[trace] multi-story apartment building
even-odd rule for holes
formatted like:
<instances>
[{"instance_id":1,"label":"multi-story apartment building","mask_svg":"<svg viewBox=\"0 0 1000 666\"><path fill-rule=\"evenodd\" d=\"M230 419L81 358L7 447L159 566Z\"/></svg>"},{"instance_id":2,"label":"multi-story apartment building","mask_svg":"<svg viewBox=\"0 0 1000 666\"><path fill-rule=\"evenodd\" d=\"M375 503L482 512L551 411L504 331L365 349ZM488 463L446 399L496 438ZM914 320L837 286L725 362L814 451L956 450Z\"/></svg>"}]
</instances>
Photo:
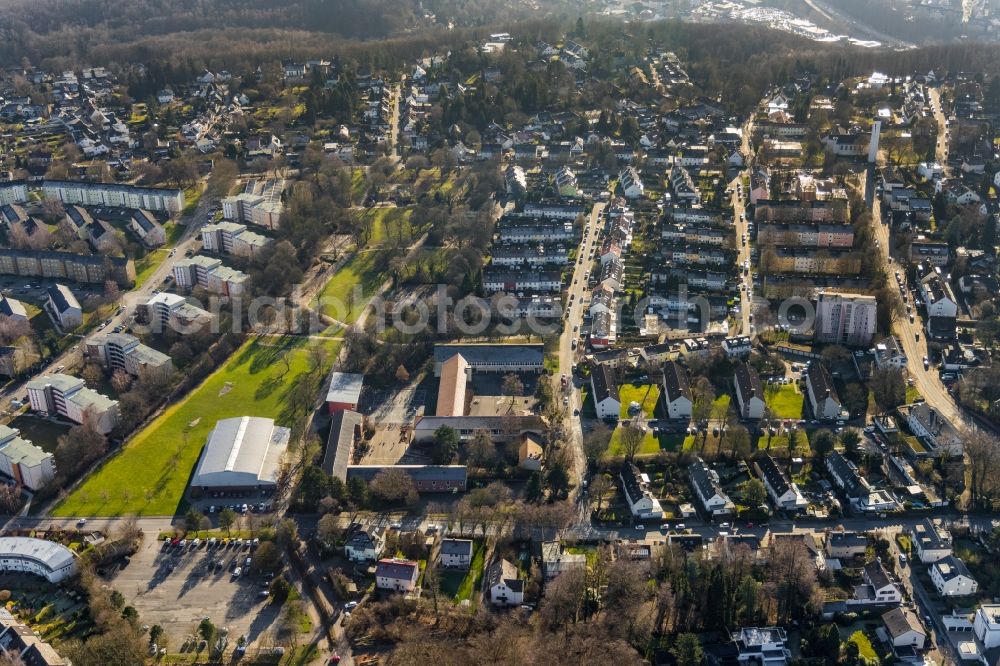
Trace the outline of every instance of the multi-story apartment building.
<instances>
[{"instance_id":1,"label":"multi-story apartment building","mask_svg":"<svg viewBox=\"0 0 1000 666\"><path fill-rule=\"evenodd\" d=\"M761 269L773 273L791 273L857 275L861 269L861 256L850 248L837 248L825 249L821 252L798 248L780 247L763 251L761 257Z\"/></svg>"},{"instance_id":2,"label":"multi-story apartment building","mask_svg":"<svg viewBox=\"0 0 1000 666\"><path fill-rule=\"evenodd\" d=\"M877 316L877 304L874 296L848 293L828 293L820 290L817 294L816 316L814 328L816 341L851 346L866 346L871 343L876 330Z\"/></svg>"},{"instance_id":3,"label":"multi-story apartment building","mask_svg":"<svg viewBox=\"0 0 1000 666\"><path fill-rule=\"evenodd\" d=\"M203 249L208 252L248 257L252 258L271 243L271 239L251 231L247 231L246 225L225 221L203 227L201 231L203 245Z\"/></svg>"},{"instance_id":4,"label":"multi-story apartment building","mask_svg":"<svg viewBox=\"0 0 1000 666\"><path fill-rule=\"evenodd\" d=\"M162 330L169 327L179 333L184 334L199 331L201 327L210 323L215 318L211 313L190 303L183 296L162 292L151 297L146 303L143 309L145 322L153 326L155 330Z\"/></svg>"},{"instance_id":5,"label":"multi-story apartment building","mask_svg":"<svg viewBox=\"0 0 1000 666\"><path fill-rule=\"evenodd\" d=\"M278 228L283 210L282 194L285 188L285 181L281 179L251 179L246 185L243 193L222 199L223 217L228 220L253 224L272 229Z\"/></svg>"},{"instance_id":6,"label":"multi-story apartment building","mask_svg":"<svg viewBox=\"0 0 1000 666\"><path fill-rule=\"evenodd\" d=\"M76 423L82 423L88 419L100 433L106 434L116 426L118 421L118 402L111 399L85 386L84 380L63 374L55 374L37 377L27 383L28 395L32 410L48 415L62 416Z\"/></svg>"},{"instance_id":7,"label":"multi-story apartment building","mask_svg":"<svg viewBox=\"0 0 1000 666\"><path fill-rule=\"evenodd\" d=\"M22 438L18 429L0 424L0 472L29 490L36 491L50 481L55 476L55 467L52 454Z\"/></svg>"},{"instance_id":8,"label":"multi-story apartment building","mask_svg":"<svg viewBox=\"0 0 1000 666\"><path fill-rule=\"evenodd\" d=\"M848 203L846 199L832 199L812 201L790 200L779 200L761 199L757 204L754 214L754 219L758 224L769 221L782 222L798 222L825 223L846 222L849 218Z\"/></svg>"},{"instance_id":9,"label":"multi-story apartment building","mask_svg":"<svg viewBox=\"0 0 1000 666\"><path fill-rule=\"evenodd\" d=\"M12 182L0 184L0 206L4 206L12 204L22 203L28 201L28 195L27 184L21 180L16 182Z\"/></svg>"},{"instance_id":10,"label":"multi-story apartment building","mask_svg":"<svg viewBox=\"0 0 1000 666\"><path fill-rule=\"evenodd\" d=\"M105 367L115 370L121 370L137 377L157 376L162 377L168 376L173 369L171 357L143 344L134 336L124 333L111 333L109 334L100 334L87 341L86 345L88 358L99 360Z\"/></svg>"},{"instance_id":11,"label":"multi-story apartment building","mask_svg":"<svg viewBox=\"0 0 1000 666\"><path fill-rule=\"evenodd\" d=\"M557 271L531 271L527 270L515 271L488 268L483 274L483 283L484 289L487 293L510 292L537 292L548 293L560 291L562 285L561 274Z\"/></svg>"},{"instance_id":12,"label":"multi-story apartment building","mask_svg":"<svg viewBox=\"0 0 1000 666\"><path fill-rule=\"evenodd\" d=\"M56 199L66 204L75 204L97 206L121 207L178 213L183 210L185 201L183 190L178 189L142 187L109 183L94 183L79 181L46 180L43 185L43 193L46 198Z\"/></svg>"},{"instance_id":13,"label":"multi-story apartment building","mask_svg":"<svg viewBox=\"0 0 1000 666\"><path fill-rule=\"evenodd\" d=\"M757 242L763 245L769 244L794 247L837 248L849 248L853 246L854 240L854 230L851 224L805 223L791 223L766 221L760 224L757 231Z\"/></svg>"},{"instance_id":14,"label":"multi-story apartment building","mask_svg":"<svg viewBox=\"0 0 1000 666\"><path fill-rule=\"evenodd\" d=\"M130 284L135 280L134 262L130 259L97 255L81 255L65 252L25 250L0 248L0 274L49 278L101 284L110 279Z\"/></svg>"},{"instance_id":15,"label":"multi-story apartment building","mask_svg":"<svg viewBox=\"0 0 1000 666\"><path fill-rule=\"evenodd\" d=\"M661 238L668 243L683 244L682 243L721 246L734 239L733 231L713 226L708 226L700 224L684 223L666 223L661 230Z\"/></svg>"},{"instance_id":16,"label":"multi-story apartment building","mask_svg":"<svg viewBox=\"0 0 1000 666\"><path fill-rule=\"evenodd\" d=\"M147 247L158 247L163 245L166 241L166 235L163 227L149 211L140 209L132 212L129 222L129 227L142 241Z\"/></svg>"},{"instance_id":17,"label":"multi-story apartment building","mask_svg":"<svg viewBox=\"0 0 1000 666\"><path fill-rule=\"evenodd\" d=\"M174 266L173 273L178 288L188 290L198 286L216 294L234 296L242 294L249 277L240 271L222 265L221 260L200 255L178 261Z\"/></svg>"}]
</instances>

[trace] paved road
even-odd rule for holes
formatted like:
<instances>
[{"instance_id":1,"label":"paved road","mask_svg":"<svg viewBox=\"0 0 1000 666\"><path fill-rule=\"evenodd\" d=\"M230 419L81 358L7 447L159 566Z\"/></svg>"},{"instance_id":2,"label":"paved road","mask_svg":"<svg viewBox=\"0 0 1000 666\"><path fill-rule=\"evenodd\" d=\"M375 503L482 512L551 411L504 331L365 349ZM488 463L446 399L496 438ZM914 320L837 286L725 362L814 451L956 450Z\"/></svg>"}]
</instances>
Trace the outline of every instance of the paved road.
<instances>
[{"instance_id":1,"label":"paved road","mask_svg":"<svg viewBox=\"0 0 1000 666\"><path fill-rule=\"evenodd\" d=\"M894 332L899 339L907 357L909 377L914 381L914 386L929 404L944 416L957 425L968 423L966 418L940 380L936 369L930 366L925 369L922 360L928 355L926 333L923 329L923 320L914 308L912 323L905 311L894 324ZM904 287L908 287L905 273L897 260L893 258L889 225L882 222L881 202L876 195L873 199L872 212L874 233L884 260L890 283L896 285L895 272L899 271ZM866 180L866 187L874 187L874 178ZM907 293L907 300L912 307L912 294Z\"/></svg>"},{"instance_id":2,"label":"paved road","mask_svg":"<svg viewBox=\"0 0 1000 666\"><path fill-rule=\"evenodd\" d=\"M579 490L586 473L586 462L583 450L583 440L580 418L574 413L582 408L581 393L572 385L572 372L577 356L583 349L573 350L573 343L579 336L579 328L583 322L584 309L583 302L588 291L588 273L594 264L590 254L598 248L598 239L602 216L605 207L605 203L596 203L584 229L573 274L572 281L567 289L566 314L563 332L560 338L559 351L559 372L552 378L556 395L562 395L560 375L564 374L570 379L568 401L568 408L565 413L566 433L573 456L573 476L576 481L574 496Z\"/></svg>"},{"instance_id":3,"label":"paved road","mask_svg":"<svg viewBox=\"0 0 1000 666\"><path fill-rule=\"evenodd\" d=\"M741 197L737 188L742 188L743 177L746 172L741 171L729 184L733 191L731 197L734 218L736 247L738 251L737 266L740 277L740 327L739 334L744 335L751 335L752 329L751 321L753 290L752 272L757 266L750 260L751 248L751 242L749 238L747 213L745 203L749 196L749 192L743 192ZM744 272L743 265L751 265L751 272Z\"/></svg>"},{"instance_id":4,"label":"paved road","mask_svg":"<svg viewBox=\"0 0 1000 666\"><path fill-rule=\"evenodd\" d=\"M940 96L940 91L936 88L932 87L928 87L929 95L933 110L934 117L938 126L937 139L935 147L935 159L943 167L945 178L950 176L950 170L948 166L948 133L947 120L943 112Z\"/></svg>"}]
</instances>

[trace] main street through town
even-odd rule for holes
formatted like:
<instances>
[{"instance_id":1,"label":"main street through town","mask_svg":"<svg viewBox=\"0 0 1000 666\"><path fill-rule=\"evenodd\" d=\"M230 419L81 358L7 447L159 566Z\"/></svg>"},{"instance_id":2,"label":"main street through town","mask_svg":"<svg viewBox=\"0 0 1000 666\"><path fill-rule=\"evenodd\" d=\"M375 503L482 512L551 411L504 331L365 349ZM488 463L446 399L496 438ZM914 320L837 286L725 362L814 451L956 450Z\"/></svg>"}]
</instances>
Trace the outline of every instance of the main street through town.
<instances>
[{"instance_id":1,"label":"main street through town","mask_svg":"<svg viewBox=\"0 0 1000 666\"><path fill-rule=\"evenodd\" d=\"M561 375L565 374L569 378L568 391L568 408L565 412L565 433L572 456L572 471L575 482L574 497L579 493L586 473L586 462L583 450L583 437L578 413L582 406L582 394L572 382L573 370L579 350L578 337L583 321L585 295L589 292L588 276L593 264L592 256L598 247L604 203L596 203L585 225L571 281L568 287L565 309L564 329L559 341L559 371L553 379L556 396L564 394L561 388ZM580 510L586 511L585 501Z\"/></svg>"}]
</instances>

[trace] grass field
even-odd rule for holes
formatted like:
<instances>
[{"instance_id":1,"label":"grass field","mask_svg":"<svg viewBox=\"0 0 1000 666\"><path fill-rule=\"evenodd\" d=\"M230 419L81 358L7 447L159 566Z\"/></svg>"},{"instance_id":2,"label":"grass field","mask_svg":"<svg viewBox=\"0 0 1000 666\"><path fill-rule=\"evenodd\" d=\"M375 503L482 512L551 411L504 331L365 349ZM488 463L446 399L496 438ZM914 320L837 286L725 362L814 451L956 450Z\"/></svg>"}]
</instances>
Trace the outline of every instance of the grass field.
<instances>
[{"instance_id":1,"label":"grass field","mask_svg":"<svg viewBox=\"0 0 1000 666\"><path fill-rule=\"evenodd\" d=\"M156 270L162 262L169 254L168 250L160 249L152 251L135 261L136 276L135 285L136 289L142 287L149 278Z\"/></svg>"},{"instance_id":2,"label":"grass field","mask_svg":"<svg viewBox=\"0 0 1000 666\"><path fill-rule=\"evenodd\" d=\"M356 254L338 271L325 286L319 296L323 313L347 324L353 324L361 314L364 305L374 294L388 276L385 267L385 254L374 251L364 251ZM362 291L361 296L352 299L352 295L359 284Z\"/></svg>"},{"instance_id":3,"label":"grass field","mask_svg":"<svg viewBox=\"0 0 1000 666\"><path fill-rule=\"evenodd\" d=\"M621 403L620 417L624 419L630 418L629 407L630 403L635 402L640 404L641 411L645 418L652 418L660 395L660 388L656 385L645 385L623 384L619 386L619 396Z\"/></svg>"},{"instance_id":4,"label":"grass field","mask_svg":"<svg viewBox=\"0 0 1000 666\"><path fill-rule=\"evenodd\" d=\"M208 435L218 419L246 415L274 418L281 425L290 425L295 416L290 414L284 399L297 381L309 373L309 343L299 338L254 338L236 351L231 359L184 400L170 407L128 442L122 451L112 458L55 508L54 514L64 516L111 516L134 513L144 515L173 515L179 508L191 474ZM331 363L339 342L325 341Z\"/></svg>"},{"instance_id":5,"label":"grass field","mask_svg":"<svg viewBox=\"0 0 1000 666\"><path fill-rule=\"evenodd\" d=\"M420 231L409 224L413 211L413 207L380 207L368 209L361 213L361 218L370 218L372 223L372 233L368 243L369 246L380 246L395 243L399 246L408 246Z\"/></svg>"},{"instance_id":6,"label":"grass field","mask_svg":"<svg viewBox=\"0 0 1000 666\"><path fill-rule=\"evenodd\" d=\"M911 404L923 398L919 390L915 387L907 386L905 394L905 400L907 404Z\"/></svg>"},{"instance_id":7,"label":"grass field","mask_svg":"<svg viewBox=\"0 0 1000 666\"><path fill-rule=\"evenodd\" d=\"M804 400L804 395L798 392L794 384L787 384L776 388L765 388L766 403L776 418L787 419L799 419L802 415Z\"/></svg>"}]
</instances>

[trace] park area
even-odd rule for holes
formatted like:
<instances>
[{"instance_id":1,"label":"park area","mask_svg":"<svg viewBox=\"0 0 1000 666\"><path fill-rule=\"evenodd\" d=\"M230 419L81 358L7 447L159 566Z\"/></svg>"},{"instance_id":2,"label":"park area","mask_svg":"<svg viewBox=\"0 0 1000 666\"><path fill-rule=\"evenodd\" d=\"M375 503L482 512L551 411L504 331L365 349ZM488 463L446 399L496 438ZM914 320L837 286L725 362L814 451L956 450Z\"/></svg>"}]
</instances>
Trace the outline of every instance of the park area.
<instances>
[{"instance_id":1,"label":"park area","mask_svg":"<svg viewBox=\"0 0 1000 666\"><path fill-rule=\"evenodd\" d=\"M128 514L153 515L173 515L179 510L188 481L208 435L219 419L247 415L274 418L279 425L290 426L310 410L340 343L334 340L317 342L291 337L256 337L247 342L218 370L182 401L168 407L55 508L54 514L60 516L114 516ZM312 347L319 347L324 353L312 353ZM307 406L299 396L309 396Z\"/></svg>"},{"instance_id":2,"label":"park area","mask_svg":"<svg viewBox=\"0 0 1000 666\"><path fill-rule=\"evenodd\" d=\"M388 277L388 264L389 256L387 252L369 251L360 251L344 264L329 281L320 293L318 300L322 313L346 325L351 325L357 320L363 311L366 303L377 293L383 283ZM360 294L355 290L360 287Z\"/></svg>"}]
</instances>

